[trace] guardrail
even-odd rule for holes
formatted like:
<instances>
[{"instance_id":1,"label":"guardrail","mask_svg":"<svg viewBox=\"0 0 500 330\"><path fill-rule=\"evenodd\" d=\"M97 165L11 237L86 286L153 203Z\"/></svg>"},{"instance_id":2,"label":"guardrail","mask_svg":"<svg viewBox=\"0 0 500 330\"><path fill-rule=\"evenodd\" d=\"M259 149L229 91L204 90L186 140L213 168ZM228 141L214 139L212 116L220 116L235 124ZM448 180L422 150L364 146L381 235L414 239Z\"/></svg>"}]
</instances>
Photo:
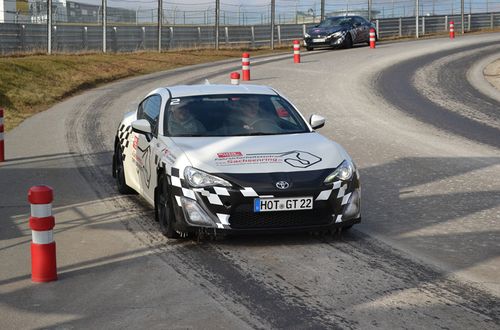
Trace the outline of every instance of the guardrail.
<instances>
[{"instance_id":1,"label":"guardrail","mask_svg":"<svg viewBox=\"0 0 500 330\"><path fill-rule=\"evenodd\" d=\"M102 27L98 25L72 25L59 24L52 27L52 51L57 52L94 52L102 50ZM27 24L1 23L0 28L0 53L4 54L20 52L47 51L47 28L45 24ZM157 49L158 37L158 28L154 25L108 25L106 36L108 50L114 52L125 52ZM206 48L215 46L215 28L211 26L178 26L162 26L162 49L167 50L185 48ZM270 25L257 25L253 26L219 26L219 44L223 47L229 47L237 45L248 47L264 46L270 44ZM378 30L378 38L406 37L416 35L415 17L404 17L375 20ZM454 21L456 31L461 31L461 22L460 15L424 16L420 17L419 31L421 35L444 32L448 30L449 21ZM466 15L464 22L465 31L470 31L482 29L492 29L500 26L500 12L493 13L482 13ZM306 28L313 24L282 24L275 26L275 41L278 45L284 43L290 43L295 39L301 39Z\"/></svg>"}]
</instances>

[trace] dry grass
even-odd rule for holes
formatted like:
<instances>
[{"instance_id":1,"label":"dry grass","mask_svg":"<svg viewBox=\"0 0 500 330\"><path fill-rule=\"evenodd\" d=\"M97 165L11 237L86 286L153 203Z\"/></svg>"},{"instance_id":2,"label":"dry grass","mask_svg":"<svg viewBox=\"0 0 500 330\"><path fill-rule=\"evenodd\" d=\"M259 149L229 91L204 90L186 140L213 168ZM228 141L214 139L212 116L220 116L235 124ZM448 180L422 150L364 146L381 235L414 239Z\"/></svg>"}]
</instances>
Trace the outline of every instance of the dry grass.
<instances>
[{"instance_id":1,"label":"dry grass","mask_svg":"<svg viewBox=\"0 0 500 330\"><path fill-rule=\"evenodd\" d=\"M153 52L114 54L99 54L47 55L26 54L8 57L0 57L0 106L5 109L5 126L8 131L17 126L25 119L45 109L67 97L87 89L95 87L101 84L128 77L175 68L183 66L240 57L242 53L241 49L215 51L211 50L186 50L173 52L157 53ZM272 52L269 50L252 50L250 55L255 56Z\"/></svg>"}]
</instances>

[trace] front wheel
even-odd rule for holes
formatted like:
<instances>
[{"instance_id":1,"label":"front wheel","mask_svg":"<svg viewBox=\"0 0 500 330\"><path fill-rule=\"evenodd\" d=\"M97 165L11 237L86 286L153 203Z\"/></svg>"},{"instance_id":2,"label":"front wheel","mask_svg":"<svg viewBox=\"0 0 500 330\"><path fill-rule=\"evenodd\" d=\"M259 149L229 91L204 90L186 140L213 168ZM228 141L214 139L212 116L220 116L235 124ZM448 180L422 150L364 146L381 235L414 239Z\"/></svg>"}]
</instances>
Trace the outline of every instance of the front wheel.
<instances>
[{"instance_id":1,"label":"front wheel","mask_svg":"<svg viewBox=\"0 0 500 330\"><path fill-rule=\"evenodd\" d=\"M347 34L344 40L343 45L344 48L348 49L353 47L353 43L352 38L350 34L351 33L347 33Z\"/></svg>"},{"instance_id":2,"label":"front wheel","mask_svg":"<svg viewBox=\"0 0 500 330\"><path fill-rule=\"evenodd\" d=\"M154 206L157 210L158 218L161 232L168 238L178 239L181 236L176 232L174 228L175 216L172 204L172 199L168 193L168 188L166 180L162 177L159 181L158 203Z\"/></svg>"},{"instance_id":3,"label":"front wheel","mask_svg":"<svg viewBox=\"0 0 500 330\"><path fill-rule=\"evenodd\" d=\"M120 194L131 194L135 191L127 185L125 180L125 176L122 151L120 145L117 144L115 147L114 158L113 156L114 164L115 176L117 189Z\"/></svg>"},{"instance_id":4,"label":"front wheel","mask_svg":"<svg viewBox=\"0 0 500 330\"><path fill-rule=\"evenodd\" d=\"M315 50L314 49L314 48L309 46L306 46L306 50L309 51Z\"/></svg>"}]
</instances>

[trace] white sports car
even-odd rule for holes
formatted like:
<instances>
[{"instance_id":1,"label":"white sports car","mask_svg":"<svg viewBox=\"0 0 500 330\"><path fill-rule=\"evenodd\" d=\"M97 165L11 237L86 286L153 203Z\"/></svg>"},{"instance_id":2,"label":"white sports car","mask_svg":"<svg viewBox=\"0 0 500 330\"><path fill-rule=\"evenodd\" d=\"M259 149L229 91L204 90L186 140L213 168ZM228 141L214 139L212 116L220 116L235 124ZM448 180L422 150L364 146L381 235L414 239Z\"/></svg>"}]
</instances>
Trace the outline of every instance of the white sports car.
<instances>
[{"instance_id":1,"label":"white sports car","mask_svg":"<svg viewBox=\"0 0 500 330\"><path fill-rule=\"evenodd\" d=\"M194 85L159 88L148 94L135 111L125 115L117 130L113 160L113 173L120 193L137 192L153 206L163 234L170 238L186 237L190 233L202 231L208 233L289 230L326 230L340 227L349 228L360 221L360 187L358 171L346 151L339 145L316 132L326 122L323 117L313 114L308 122L287 99L270 87L250 85Z\"/></svg>"}]
</instances>

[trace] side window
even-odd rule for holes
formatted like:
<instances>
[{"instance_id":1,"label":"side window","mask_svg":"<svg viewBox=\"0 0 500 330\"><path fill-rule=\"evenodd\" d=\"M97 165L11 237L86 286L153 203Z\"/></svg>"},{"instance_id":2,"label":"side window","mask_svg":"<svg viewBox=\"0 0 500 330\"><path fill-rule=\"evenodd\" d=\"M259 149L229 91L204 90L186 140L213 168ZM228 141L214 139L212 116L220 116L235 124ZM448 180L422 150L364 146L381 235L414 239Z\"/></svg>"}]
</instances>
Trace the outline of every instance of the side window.
<instances>
[{"instance_id":1,"label":"side window","mask_svg":"<svg viewBox=\"0 0 500 330\"><path fill-rule=\"evenodd\" d=\"M139 107L138 112L138 119L145 119L149 121L151 125L153 133L156 133L158 128L158 122L161 106L161 95L152 95L143 101ZM139 117L141 110L142 110L141 116Z\"/></svg>"}]
</instances>

